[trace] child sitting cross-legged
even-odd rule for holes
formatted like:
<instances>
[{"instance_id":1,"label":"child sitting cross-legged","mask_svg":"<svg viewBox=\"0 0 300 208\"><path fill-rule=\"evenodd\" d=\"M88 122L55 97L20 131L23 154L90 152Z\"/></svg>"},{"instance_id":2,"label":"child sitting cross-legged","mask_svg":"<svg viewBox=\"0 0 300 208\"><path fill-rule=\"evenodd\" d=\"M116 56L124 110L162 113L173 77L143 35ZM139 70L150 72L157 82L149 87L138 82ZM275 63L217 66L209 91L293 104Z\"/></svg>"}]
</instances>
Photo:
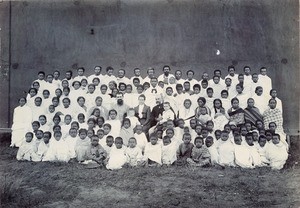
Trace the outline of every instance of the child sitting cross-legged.
<instances>
[{"instance_id":1,"label":"child sitting cross-legged","mask_svg":"<svg viewBox=\"0 0 300 208\"><path fill-rule=\"evenodd\" d=\"M158 167L162 165L161 159L162 155L162 152L161 143L158 143L158 139L156 134L154 133L150 135L150 142L147 143L145 147L144 156L147 161L148 165L148 166L153 167Z\"/></svg>"},{"instance_id":2,"label":"child sitting cross-legged","mask_svg":"<svg viewBox=\"0 0 300 208\"><path fill-rule=\"evenodd\" d=\"M25 135L25 142L22 143L17 153L17 160L23 160L32 161L32 157L34 157L36 156L35 149L35 143L31 140L33 140L33 133L31 132L27 132Z\"/></svg>"},{"instance_id":3,"label":"child sitting cross-legged","mask_svg":"<svg viewBox=\"0 0 300 208\"><path fill-rule=\"evenodd\" d=\"M187 161L190 166L202 167L209 166L210 164L210 154L208 149L204 146L204 142L202 137L196 137L194 141L195 146L193 147L192 151L191 158L187 158Z\"/></svg>"},{"instance_id":4,"label":"child sitting cross-legged","mask_svg":"<svg viewBox=\"0 0 300 208\"><path fill-rule=\"evenodd\" d=\"M97 164L101 167L104 167L104 162L107 156L107 154L105 150L103 148L99 143L99 139L97 135L93 135L91 138L91 142L90 146L87 151L86 156L87 160L84 161L84 164Z\"/></svg>"},{"instance_id":5,"label":"child sitting cross-legged","mask_svg":"<svg viewBox=\"0 0 300 208\"><path fill-rule=\"evenodd\" d=\"M168 136L164 136L163 138L162 155L162 164L168 166L173 164L176 160L177 159L176 154L177 148L178 146L176 141L171 141L170 137Z\"/></svg>"},{"instance_id":6,"label":"child sitting cross-legged","mask_svg":"<svg viewBox=\"0 0 300 208\"><path fill-rule=\"evenodd\" d=\"M187 163L187 158L191 158L191 156L192 150L194 146L191 142L191 135L188 133L184 133L183 136L183 143L180 144L178 149L177 150L177 159L176 164L180 166L182 165L186 165Z\"/></svg>"},{"instance_id":7,"label":"child sitting cross-legged","mask_svg":"<svg viewBox=\"0 0 300 208\"><path fill-rule=\"evenodd\" d=\"M128 146L125 151L125 153L127 157L127 162L130 167L142 166L146 163L143 160L142 150L137 146L137 142L135 138L134 137L130 137L128 141Z\"/></svg>"},{"instance_id":8,"label":"child sitting cross-legged","mask_svg":"<svg viewBox=\"0 0 300 208\"><path fill-rule=\"evenodd\" d=\"M127 162L127 158L125 152L126 148L123 144L123 139L120 137L116 137L115 140L115 146L113 146L110 152L108 162L106 166L107 169L114 170L121 169L126 162Z\"/></svg>"}]
</instances>

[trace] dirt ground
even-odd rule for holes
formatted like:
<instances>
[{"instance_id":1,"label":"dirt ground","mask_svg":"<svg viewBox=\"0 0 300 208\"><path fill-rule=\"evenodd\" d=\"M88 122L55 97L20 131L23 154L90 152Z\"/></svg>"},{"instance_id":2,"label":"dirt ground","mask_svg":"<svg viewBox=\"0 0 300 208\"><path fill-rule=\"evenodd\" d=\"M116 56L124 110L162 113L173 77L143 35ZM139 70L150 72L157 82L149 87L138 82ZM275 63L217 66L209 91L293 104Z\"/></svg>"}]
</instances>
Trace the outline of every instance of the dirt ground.
<instances>
[{"instance_id":1,"label":"dirt ground","mask_svg":"<svg viewBox=\"0 0 300 208\"><path fill-rule=\"evenodd\" d=\"M280 171L275 171L265 168L250 170L235 168L218 169L213 167L209 168L196 168L196 169L180 167L123 169L116 171L110 171L102 169L87 169L86 166L75 163L46 163L18 162L15 158L17 149L8 148L9 142L1 137L0 150L0 189L1 207L47 207L51 208L66 207L186 207L300 207L300 178L299 151L300 143L298 138L292 140L291 155L285 168Z\"/></svg>"}]
</instances>

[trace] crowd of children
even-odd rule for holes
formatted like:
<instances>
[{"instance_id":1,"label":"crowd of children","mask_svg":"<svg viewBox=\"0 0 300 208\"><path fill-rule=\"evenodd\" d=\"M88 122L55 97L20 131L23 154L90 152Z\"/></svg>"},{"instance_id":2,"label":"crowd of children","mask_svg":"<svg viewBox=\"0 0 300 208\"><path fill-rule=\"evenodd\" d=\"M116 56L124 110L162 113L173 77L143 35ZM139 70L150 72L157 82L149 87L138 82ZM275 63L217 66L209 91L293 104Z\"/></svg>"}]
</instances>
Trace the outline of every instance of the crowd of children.
<instances>
[{"instance_id":1,"label":"crowd of children","mask_svg":"<svg viewBox=\"0 0 300 208\"><path fill-rule=\"evenodd\" d=\"M134 68L134 77L128 78L124 69L120 69L115 77L113 67L106 67L106 74L102 73L102 67L96 66L92 75L86 76L84 67L77 68L77 75L73 76L73 71L67 71L61 80L59 70L47 75L42 71L38 72L38 79L34 81L26 96L19 99L19 105L14 111L12 130L11 147L19 147L16 160L41 161L65 161L76 160L81 163L105 167L109 169L119 169L125 166L152 166L171 165L201 167L213 166L251 168L266 166L276 169L282 169L287 159L289 145L283 130L282 105L281 101L277 96L276 90L272 88L272 81L267 75L267 68L261 67L259 74L251 72L251 67L245 66L242 74L235 74L235 66L229 66L227 74L223 80L221 70L215 70L211 80L207 72L203 73L201 80L195 79L193 70L187 70L185 80L180 69L172 73L169 65L162 68L162 73L158 77L154 68L147 68L147 77L142 78L140 68Z\"/></svg>"}]
</instances>

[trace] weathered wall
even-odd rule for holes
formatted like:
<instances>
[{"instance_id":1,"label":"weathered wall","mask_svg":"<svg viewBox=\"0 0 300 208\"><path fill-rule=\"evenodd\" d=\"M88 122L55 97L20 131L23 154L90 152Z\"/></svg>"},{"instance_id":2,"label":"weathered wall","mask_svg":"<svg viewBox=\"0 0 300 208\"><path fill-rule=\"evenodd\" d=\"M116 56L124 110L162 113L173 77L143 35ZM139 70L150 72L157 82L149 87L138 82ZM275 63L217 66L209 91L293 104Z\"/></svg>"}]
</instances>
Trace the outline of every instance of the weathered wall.
<instances>
[{"instance_id":1,"label":"weathered wall","mask_svg":"<svg viewBox=\"0 0 300 208\"><path fill-rule=\"evenodd\" d=\"M211 71L218 68L223 69L225 75L227 66L234 63L239 71L246 65L250 65L255 73L262 66L266 66L284 104L285 127L298 129L299 121L299 71L299 47L298 1L266 0L262 1L230 0L204 0L194 1L190 0L182 1L177 0L157 1L110 0L106 1L24 2L12 2L12 47L11 88L11 106L16 107L17 99L27 89L39 70L44 70L49 73L58 68L63 71L81 66L91 70L97 63L104 67L111 65L117 69L123 66L131 76L133 67L140 67L144 69L150 66L156 67L159 72L164 64L170 64L173 69L196 69L198 77L204 71ZM220 56L216 55L216 49L221 51ZM94 36L90 33L94 28Z\"/></svg>"},{"instance_id":2,"label":"weathered wall","mask_svg":"<svg viewBox=\"0 0 300 208\"><path fill-rule=\"evenodd\" d=\"M10 110L9 103L9 31L10 33L9 26L9 2L3 2L1 3L0 4L0 29L1 27L0 34L0 128L7 127L9 126L9 114Z\"/></svg>"}]
</instances>

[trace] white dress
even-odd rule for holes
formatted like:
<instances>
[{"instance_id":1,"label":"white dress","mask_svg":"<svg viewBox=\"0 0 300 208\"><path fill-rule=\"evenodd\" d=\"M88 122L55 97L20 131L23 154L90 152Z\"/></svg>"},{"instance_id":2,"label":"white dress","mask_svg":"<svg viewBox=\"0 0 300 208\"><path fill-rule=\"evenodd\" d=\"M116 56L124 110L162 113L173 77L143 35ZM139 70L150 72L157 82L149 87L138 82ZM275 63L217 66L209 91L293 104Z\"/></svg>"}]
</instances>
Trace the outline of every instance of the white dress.
<instances>
[{"instance_id":1,"label":"white dress","mask_svg":"<svg viewBox=\"0 0 300 208\"><path fill-rule=\"evenodd\" d=\"M121 147L123 148L118 149L114 146L113 146L110 152L110 156L108 161L108 165L107 163L106 168L112 170L116 170L121 169L123 165L127 162L126 152L126 147L124 146Z\"/></svg>"},{"instance_id":2,"label":"white dress","mask_svg":"<svg viewBox=\"0 0 300 208\"><path fill-rule=\"evenodd\" d=\"M11 145L13 145L17 147L21 147L20 146L24 140L23 140L25 136L27 130L31 128L32 116L32 112L30 107L29 107L25 104L23 107L19 106L14 109L13 117L12 132L11 141Z\"/></svg>"}]
</instances>

